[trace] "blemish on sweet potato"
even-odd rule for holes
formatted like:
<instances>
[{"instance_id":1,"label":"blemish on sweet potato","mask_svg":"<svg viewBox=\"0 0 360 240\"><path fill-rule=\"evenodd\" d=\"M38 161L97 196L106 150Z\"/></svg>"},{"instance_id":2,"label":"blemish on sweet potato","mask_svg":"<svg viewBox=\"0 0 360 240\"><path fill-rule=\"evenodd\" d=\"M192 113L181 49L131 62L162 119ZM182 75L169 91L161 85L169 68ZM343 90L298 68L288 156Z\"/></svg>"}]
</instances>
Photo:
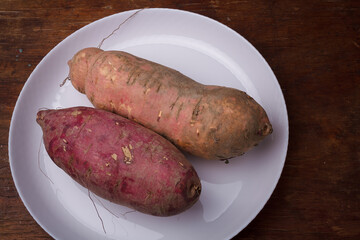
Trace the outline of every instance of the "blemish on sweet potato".
<instances>
[{"instance_id":1,"label":"blemish on sweet potato","mask_svg":"<svg viewBox=\"0 0 360 240\"><path fill-rule=\"evenodd\" d=\"M112 68L112 69L116 71L117 70L115 66L113 65L111 61L108 61L108 63Z\"/></svg>"},{"instance_id":2,"label":"blemish on sweet potato","mask_svg":"<svg viewBox=\"0 0 360 240\"><path fill-rule=\"evenodd\" d=\"M200 104L203 98L201 96L200 99L199 99L194 107L193 112L192 110L192 115L191 119L194 120L196 119L200 112Z\"/></svg>"},{"instance_id":3,"label":"blemish on sweet potato","mask_svg":"<svg viewBox=\"0 0 360 240\"><path fill-rule=\"evenodd\" d=\"M90 145L85 149L84 154L85 155L86 155L93 145L93 143L90 143L92 144L88 144Z\"/></svg>"},{"instance_id":4,"label":"blemish on sweet potato","mask_svg":"<svg viewBox=\"0 0 360 240\"><path fill-rule=\"evenodd\" d=\"M162 115L162 111L160 109L157 120L159 122Z\"/></svg>"},{"instance_id":5,"label":"blemish on sweet potato","mask_svg":"<svg viewBox=\"0 0 360 240\"><path fill-rule=\"evenodd\" d=\"M117 155L118 154L114 153L111 155L112 159L115 159L113 160L117 161Z\"/></svg>"},{"instance_id":6,"label":"blemish on sweet potato","mask_svg":"<svg viewBox=\"0 0 360 240\"><path fill-rule=\"evenodd\" d=\"M144 91L145 96L146 95L150 92L151 88L146 88Z\"/></svg>"},{"instance_id":7,"label":"blemish on sweet potato","mask_svg":"<svg viewBox=\"0 0 360 240\"><path fill-rule=\"evenodd\" d=\"M156 90L157 94L159 92L162 85L161 83L160 83L157 88Z\"/></svg>"},{"instance_id":8,"label":"blemish on sweet potato","mask_svg":"<svg viewBox=\"0 0 360 240\"><path fill-rule=\"evenodd\" d=\"M201 190L201 186L199 185L192 185L190 192L190 196L192 197L195 196L200 195Z\"/></svg>"},{"instance_id":9,"label":"blemish on sweet potato","mask_svg":"<svg viewBox=\"0 0 360 240\"><path fill-rule=\"evenodd\" d=\"M120 186L121 180L119 178L116 182L115 186L113 187L118 188Z\"/></svg>"},{"instance_id":10,"label":"blemish on sweet potato","mask_svg":"<svg viewBox=\"0 0 360 240\"><path fill-rule=\"evenodd\" d=\"M74 162L74 160L73 156L70 156L70 157L68 161L69 166L72 166Z\"/></svg>"},{"instance_id":11,"label":"blemish on sweet potato","mask_svg":"<svg viewBox=\"0 0 360 240\"><path fill-rule=\"evenodd\" d=\"M71 113L72 116L76 116L82 113L81 111L76 110Z\"/></svg>"},{"instance_id":12,"label":"blemish on sweet potato","mask_svg":"<svg viewBox=\"0 0 360 240\"><path fill-rule=\"evenodd\" d=\"M211 138L214 142L214 143L218 143L220 140L217 136L216 134L218 129L215 127L210 127L210 129L209 134Z\"/></svg>"},{"instance_id":13,"label":"blemish on sweet potato","mask_svg":"<svg viewBox=\"0 0 360 240\"><path fill-rule=\"evenodd\" d=\"M88 178L91 176L92 172L92 170L90 166L86 171L85 175L87 179Z\"/></svg>"},{"instance_id":14,"label":"blemish on sweet potato","mask_svg":"<svg viewBox=\"0 0 360 240\"><path fill-rule=\"evenodd\" d=\"M152 197L152 192L151 191L147 191L146 198L145 196L145 201L147 201L151 199Z\"/></svg>"},{"instance_id":15,"label":"blemish on sweet potato","mask_svg":"<svg viewBox=\"0 0 360 240\"><path fill-rule=\"evenodd\" d=\"M100 68L100 74L104 76L107 76L108 75L110 70L109 70L108 66L103 66L105 67Z\"/></svg>"},{"instance_id":16,"label":"blemish on sweet potato","mask_svg":"<svg viewBox=\"0 0 360 240\"><path fill-rule=\"evenodd\" d=\"M92 102L96 101L95 100L95 98L94 94L92 94L89 96L89 100Z\"/></svg>"},{"instance_id":17,"label":"blemish on sweet potato","mask_svg":"<svg viewBox=\"0 0 360 240\"><path fill-rule=\"evenodd\" d=\"M109 103L110 105L111 111L114 112L115 112L115 110L116 108L114 103L111 99Z\"/></svg>"},{"instance_id":18,"label":"blemish on sweet potato","mask_svg":"<svg viewBox=\"0 0 360 240\"><path fill-rule=\"evenodd\" d=\"M124 146L126 147L122 147L122 150L124 154L124 158L123 160L125 164L131 164L133 161L133 157L131 152L129 148L127 147L129 146Z\"/></svg>"},{"instance_id":19,"label":"blemish on sweet potato","mask_svg":"<svg viewBox=\"0 0 360 240\"><path fill-rule=\"evenodd\" d=\"M172 111L174 107L179 98L179 95L178 95L174 102L169 106Z\"/></svg>"},{"instance_id":20,"label":"blemish on sweet potato","mask_svg":"<svg viewBox=\"0 0 360 240\"><path fill-rule=\"evenodd\" d=\"M122 180L121 185L121 192L128 194L134 193L133 192L129 185L133 183L134 183L134 179L128 177L124 177Z\"/></svg>"},{"instance_id":21,"label":"blemish on sweet potato","mask_svg":"<svg viewBox=\"0 0 360 240\"><path fill-rule=\"evenodd\" d=\"M124 104L120 104L119 107L127 111L127 116L128 118L131 114L132 108L128 105Z\"/></svg>"},{"instance_id":22,"label":"blemish on sweet potato","mask_svg":"<svg viewBox=\"0 0 360 240\"><path fill-rule=\"evenodd\" d=\"M182 112L183 106L183 102L182 102L179 107L176 115L176 120L178 120L181 110Z\"/></svg>"},{"instance_id":23,"label":"blemish on sweet potato","mask_svg":"<svg viewBox=\"0 0 360 240\"><path fill-rule=\"evenodd\" d=\"M152 75L148 77L147 77L144 82L142 86L144 87L142 88L147 88L147 86L151 79Z\"/></svg>"},{"instance_id":24,"label":"blemish on sweet potato","mask_svg":"<svg viewBox=\"0 0 360 240\"><path fill-rule=\"evenodd\" d=\"M135 84L136 81L139 75L139 67L135 66L137 67L132 68L132 70L130 70L130 72L128 76L127 82L125 82L129 85L131 85Z\"/></svg>"}]
</instances>

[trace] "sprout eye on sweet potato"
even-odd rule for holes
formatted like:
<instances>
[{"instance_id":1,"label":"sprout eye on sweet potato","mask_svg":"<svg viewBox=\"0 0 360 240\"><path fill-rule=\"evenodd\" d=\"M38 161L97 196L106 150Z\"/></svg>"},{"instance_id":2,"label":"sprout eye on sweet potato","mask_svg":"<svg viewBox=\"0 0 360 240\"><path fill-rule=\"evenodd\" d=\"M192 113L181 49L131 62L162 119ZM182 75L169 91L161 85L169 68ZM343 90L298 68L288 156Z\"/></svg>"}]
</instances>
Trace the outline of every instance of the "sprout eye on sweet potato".
<instances>
[{"instance_id":1,"label":"sprout eye on sweet potato","mask_svg":"<svg viewBox=\"0 0 360 240\"><path fill-rule=\"evenodd\" d=\"M170 216L184 211L192 206L199 198L201 190L201 185L198 175L190 163L178 149L166 139L154 132L132 121L115 114L102 110L85 107L75 107L59 110L45 110L37 112L37 121L43 131L43 138L45 147L51 159L62 169L76 181L96 194L115 203L127 206L141 212L158 216Z\"/></svg>"},{"instance_id":2,"label":"sprout eye on sweet potato","mask_svg":"<svg viewBox=\"0 0 360 240\"><path fill-rule=\"evenodd\" d=\"M236 89L216 86L209 86L198 83L175 70L121 51L104 51L98 48L87 48L80 51L68 62L70 69L69 76L74 87L86 95L96 108L104 109L128 118L137 122L167 138L179 148L194 155L209 159L226 159L241 155L256 145L263 139L272 132L272 127L265 111L258 103L244 92Z\"/></svg>"}]
</instances>

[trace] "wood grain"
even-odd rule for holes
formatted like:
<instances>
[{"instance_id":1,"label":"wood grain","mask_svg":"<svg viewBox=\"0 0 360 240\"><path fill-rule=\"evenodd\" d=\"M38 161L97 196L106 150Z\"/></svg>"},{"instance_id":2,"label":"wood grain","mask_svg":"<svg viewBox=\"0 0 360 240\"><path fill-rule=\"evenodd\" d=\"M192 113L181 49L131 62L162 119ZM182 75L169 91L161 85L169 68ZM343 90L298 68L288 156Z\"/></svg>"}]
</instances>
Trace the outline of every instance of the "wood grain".
<instances>
[{"instance_id":1,"label":"wood grain","mask_svg":"<svg viewBox=\"0 0 360 240\"><path fill-rule=\"evenodd\" d=\"M360 96L360 0L321 0L314 1L304 0L260 1L233 0L223 1L152 0L82 1L40 1L0 0L0 176L0 239L52 239L34 220L24 206L15 188L10 171L8 153L8 134L11 117L17 98L28 77L35 67L48 52L67 36L89 23L106 16L127 10L146 7L164 7L181 9L205 15L227 25L250 41L266 59L277 77L285 97L289 118L290 136L288 153L283 173L273 195L258 216L241 232L234 239L360 239L360 153L359 148Z\"/></svg>"}]
</instances>

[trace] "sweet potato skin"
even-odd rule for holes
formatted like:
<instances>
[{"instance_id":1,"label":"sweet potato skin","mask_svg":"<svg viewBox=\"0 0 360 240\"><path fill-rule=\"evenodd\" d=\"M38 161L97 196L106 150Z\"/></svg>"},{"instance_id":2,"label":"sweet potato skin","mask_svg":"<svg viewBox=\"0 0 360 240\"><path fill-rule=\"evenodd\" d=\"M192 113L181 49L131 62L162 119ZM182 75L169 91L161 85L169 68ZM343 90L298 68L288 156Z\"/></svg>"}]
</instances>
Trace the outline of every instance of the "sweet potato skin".
<instances>
[{"instance_id":1,"label":"sweet potato skin","mask_svg":"<svg viewBox=\"0 0 360 240\"><path fill-rule=\"evenodd\" d=\"M198 200L201 190L201 183L195 170L180 151L166 139L130 120L106 111L85 107L76 107L67 109L38 111L37 122L42 128L45 147L51 159L76 181L96 194L111 201L134 209L144 213L159 216L169 216L177 214L189 208Z\"/></svg>"},{"instance_id":2,"label":"sweet potato skin","mask_svg":"<svg viewBox=\"0 0 360 240\"><path fill-rule=\"evenodd\" d=\"M202 85L174 70L150 61L145 60L121 51L103 51L99 49L88 48L79 51L69 63L71 80L74 86L85 93L95 107L111 111L136 121L160 134L168 139L181 149L195 155L209 159L228 159L242 154L258 144L261 140L272 132L272 127L265 111L258 103L244 92L236 89L223 87ZM86 76L79 77L77 73L80 66L88 66ZM87 59L83 58L83 65L77 56L86 56L88 52L98 52ZM77 64L72 63L77 59Z\"/></svg>"}]
</instances>

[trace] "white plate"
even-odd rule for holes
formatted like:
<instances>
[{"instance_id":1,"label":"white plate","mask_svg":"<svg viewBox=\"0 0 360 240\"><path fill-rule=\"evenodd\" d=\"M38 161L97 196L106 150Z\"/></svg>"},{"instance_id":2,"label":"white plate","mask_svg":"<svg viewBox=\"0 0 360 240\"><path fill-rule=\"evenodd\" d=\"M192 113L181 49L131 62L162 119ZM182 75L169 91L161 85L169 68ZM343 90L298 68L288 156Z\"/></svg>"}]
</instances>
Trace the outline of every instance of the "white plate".
<instances>
[{"instance_id":1,"label":"white plate","mask_svg":"<svg viewBox=\"0 0 360 240\"><path fill-rule=\"evenodd\" d=\"M288 122L285 102L277 80L267 63L252 45L234 31L214 20L189 12L167 9L146 9L124 24L117 33L105 41L102 48L106 50L120 49L176 69L199 82L233 87L244 90L258 101L266 110L274 129L273 134L265 139L259 146L237 159L231 160L229 164L218 161L208 161L189 157L201 178L203 189L200 200L188 211L173 217L155 217L142 214L91 195L102 221L103 225L86 190L77 184L61 170L54 165L41 144L42 131L35 121L37 111L42 108L62 108L80 105L92 106L86 97L75 90L69 82L60 89L59 85L68 73L67 61L79 50L85 47L96 46L124 20L135 11L129 11L109 16L86 26L68 37L47 54L30 76L20 94L12 118L9 136L9 153L11 169L16 186L22 200L34 219L55 239L173 239L202 239L211 240L228 239L234 236L250 223L263 207L274 190L282 171L286 155L288 142Z\"/></svg>"}]
</instances>

